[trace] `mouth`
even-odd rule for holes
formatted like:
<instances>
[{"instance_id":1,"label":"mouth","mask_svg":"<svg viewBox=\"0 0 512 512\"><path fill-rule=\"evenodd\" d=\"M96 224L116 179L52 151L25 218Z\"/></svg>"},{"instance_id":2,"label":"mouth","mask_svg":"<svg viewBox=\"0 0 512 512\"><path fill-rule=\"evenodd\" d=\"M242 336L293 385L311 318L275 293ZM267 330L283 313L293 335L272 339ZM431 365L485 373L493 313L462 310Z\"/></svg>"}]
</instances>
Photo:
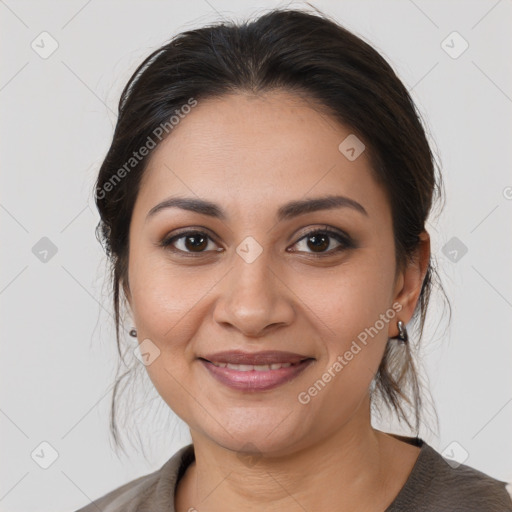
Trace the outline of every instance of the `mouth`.
<instances>
[{"instance_id":1,"label":"mouth","mask_svg":"<svg viewBox=\"0 0 512 512\"><path fill-rule=\"evenodd\" d=\"M263 366L275 364L295 364L300 363L304 360L312 358L310 356L292 352L271 350L256 352L245 352L241 350L231 350L209 354L203 354L199 358L215 364L224 364L258 366Z\"/></svg>"},{"instance_id":2,"label":"mouth","mask_svg":"<svg viewBox=\"0 0 512 512\"><path fill-rule=\"evenodd\" d=\"M282 368L287 368L293 366L299 366L302 362L307 361L314 358L304 358L297 362L269 363L271 364L237 364L224 362L220 362L210 361L203 358L198 358L213 365L220 368L228 368L230 369L244 372L249 371L269 371L278 370Z\"/></svg>"},{"instance_id":3,"label":"mouth","mask_svg":"<svg viewBox=\"0 0 512 512\"><path fill-rule=\"evenodd\" d=\"M270 390L282 385L296 378L316 360L310 357L303 358L297 361L276 362L267 364L240 364L222 361L212 361L200 357L199 360L209 373L215 380L232 389L240 391L247 391L252 392Z\"/></svg>"}]
</instances>

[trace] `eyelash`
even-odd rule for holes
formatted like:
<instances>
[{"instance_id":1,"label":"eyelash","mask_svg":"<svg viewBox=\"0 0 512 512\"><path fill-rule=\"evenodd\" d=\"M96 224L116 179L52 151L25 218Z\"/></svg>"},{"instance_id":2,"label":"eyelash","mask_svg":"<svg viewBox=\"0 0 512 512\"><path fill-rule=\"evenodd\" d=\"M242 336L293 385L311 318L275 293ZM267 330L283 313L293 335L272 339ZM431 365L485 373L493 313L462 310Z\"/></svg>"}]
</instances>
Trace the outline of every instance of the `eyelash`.
<instances>
[{"instance_id":1,"label":"eyelash","mask_svg":"<svg viewBox=\"0 0 512 512\"><path fill-rule=\"evenodd\" d=\"M344 250L355 248L357 246L351 238L351 237L341 232L335 231L329 228L329 226L325 226L321 228L317 228L306 233L293 244L294 246L301 241L314 235L325 234L339 242L341 245L328 251L321 253L308 252L306 253L314 257L319 258L326 257ZM206 232L198 230L188 230L190 231L185 231L163 240L159 245L164 248L173 252L187 257L205 254L212 251L193 252L189 251L183 251L172 246L173 243L180 239L185 238L191 235L205 235L209 240L214 241ZM294 252L304 252L302 251L291 251Z\"/></svg>"}]
</instances>

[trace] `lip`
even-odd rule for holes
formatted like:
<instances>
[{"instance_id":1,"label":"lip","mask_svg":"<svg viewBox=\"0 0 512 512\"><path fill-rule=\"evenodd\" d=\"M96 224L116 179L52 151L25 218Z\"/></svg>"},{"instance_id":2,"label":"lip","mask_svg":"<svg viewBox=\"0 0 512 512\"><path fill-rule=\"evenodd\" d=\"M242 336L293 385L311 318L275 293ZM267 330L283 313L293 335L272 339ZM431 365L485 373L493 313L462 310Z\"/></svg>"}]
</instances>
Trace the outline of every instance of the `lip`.
<instances>
[{"instance_id":1,"label":"lip","mask_svg":"<svg viewBox=\"0 0 512 512\"><path fill-rule=\"evenodd\" d=\"M271 390L288 382L295 378L314 362L314 358L308 358L293 365L273 370L249 370L245 371L224 367L215 366L212 362L199 358L201 363L216 380L230 388L240 391L250 391L255 392L260 391ZM242 363L232 363L235 364L244 364Z\"/></svg>"},{"instance_id":2,"label":"lip","mask_svg":"<svg viewBox=\"0 0 512 512\"><path fill-rule=\"evenodd\" d=\"M232 350L230 351L219 352L207 355L201 356L200 359L204 359L210 362L221 363L261 365L276 363L290 363L295 364L300 362L305 359L309 359L310 356L292 352L278 351L263 351L251 353L238 350Z\"/></svg>"}]
</instances>

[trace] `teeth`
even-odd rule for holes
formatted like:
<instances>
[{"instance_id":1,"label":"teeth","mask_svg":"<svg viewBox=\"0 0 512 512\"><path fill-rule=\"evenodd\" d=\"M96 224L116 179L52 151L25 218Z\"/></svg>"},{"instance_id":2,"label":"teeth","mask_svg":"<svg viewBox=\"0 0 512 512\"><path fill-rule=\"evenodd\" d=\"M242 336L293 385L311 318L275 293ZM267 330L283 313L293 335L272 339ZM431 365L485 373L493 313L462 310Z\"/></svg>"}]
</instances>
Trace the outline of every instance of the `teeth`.
<instances>
[{"instance_id":1,"label":"teeth","mask_svg":"<svg viewBox=\"0 0 512 512\"><path fill-rule=\"evenodd\" d=\"M221 363L213 362L213 364L218 367L225 367L239 371L253 371L251 370L260 371L264 371L275 370L287 367L292 366L292 363L276 363L268 365L251 365L241 364Z\"/></svg>"}]
</instances>

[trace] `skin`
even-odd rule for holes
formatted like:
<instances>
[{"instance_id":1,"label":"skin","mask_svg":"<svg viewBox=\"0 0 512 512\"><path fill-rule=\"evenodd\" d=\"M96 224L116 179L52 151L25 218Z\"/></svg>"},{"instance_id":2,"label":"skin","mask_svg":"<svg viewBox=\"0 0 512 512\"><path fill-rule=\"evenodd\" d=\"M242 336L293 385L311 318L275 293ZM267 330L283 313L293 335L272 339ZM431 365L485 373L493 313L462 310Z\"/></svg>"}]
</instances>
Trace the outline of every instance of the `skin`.
<instances>
[{"instance_id":1,"label":"skin","mask_svg":"<svg viewBox=\"0 0 512 512\"><path fill-rule=\"evenodd\" d=\"M391 503L408 478L420 450L372 427L368 389L379 365L388 338L398 335L397 320L408 323L415 309L430 256L429 234L423 232L415 261L396 274L391 212L384 190L373 180L366 152L350 162L337 147L352 132L299 96L282 91L257 96L240 93L200 102L152 153L134 208L130 229L129 268L125 290L140 342L149 338L161 353L146 369L155 387L171 409L189 425L196 459L178 483L175 503L177 512L243 510L256 511L367 510L382 511ZM216 381L196 358L201 355L229 349L293 351L315 358L315 363L291 381L272 390L251 393L233 390ZM397 302L402 308L307 405L297 401L298 394L313 385L351 345L361 331L372 325ZM365 207L368 217L350 208L324 209L277 223L275 213L284 202L333 194L348 196ZM219 204L229 217L224 221L177 208L165 209L146 220L149 209L170 196L200 197ZM326 225L344 231L357 242L357 247L334 252L340 244L333 237L320 252L327 255L315 259L314 245L302 236ZM197 253L184 237L173 245L192 256L179 256L157 244L181 228L207 229L210 239ZM249 235L264 249L254 262L248 263L236 253L236 247ZM258 451L255 464L240 456L247 442Z\"/></svg>"}]
</instances>

